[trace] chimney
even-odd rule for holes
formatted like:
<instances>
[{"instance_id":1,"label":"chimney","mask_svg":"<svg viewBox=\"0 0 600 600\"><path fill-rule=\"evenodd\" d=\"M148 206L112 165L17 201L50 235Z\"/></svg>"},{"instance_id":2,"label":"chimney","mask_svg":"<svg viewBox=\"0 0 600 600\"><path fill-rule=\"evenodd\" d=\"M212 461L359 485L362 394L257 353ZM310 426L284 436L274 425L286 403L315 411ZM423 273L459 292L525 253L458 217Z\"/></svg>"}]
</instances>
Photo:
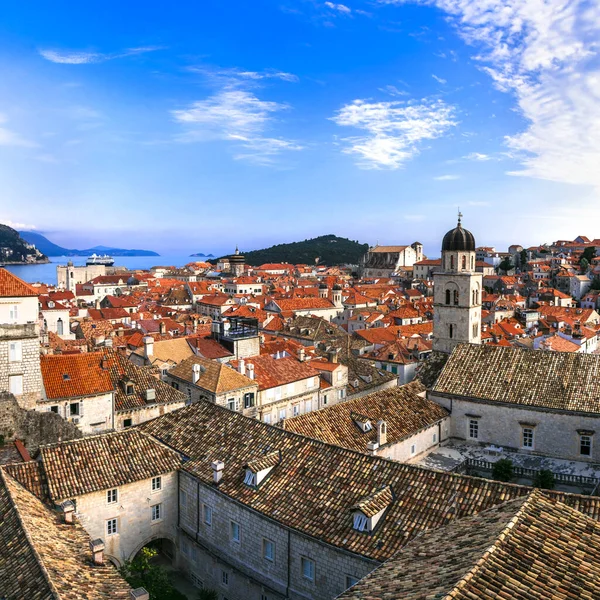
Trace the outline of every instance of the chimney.
<instances>
[{"instance_id":1,"label":"chimney","mask_svg":"<svg viewBox=\"0 0 600 600\"><path fill-rule=\"evenodd\" d=\"M302 347L298 349L298 359L300 362L304 362L305 360L305 351L304 347Z\"/></svg>"},{"instance_id":2,"label":"chimney","mask_svg":"<svg viewBox=\"0 0 600 600\"><path fill-rule=\"evenodd\" d=\"M144 350L144 357L149 358L153 356L153 349L154 339L150 336L146 336L143 338Z\"/></svg>"},{"instance_id":3,"label":"chimney","mask_svg":"<svg viewBox=\"0 0 600 600\"><path fill-rule=\"evenodd\" d=\"M386 422L381 418L376 424L377 428L377 442L378 446L384 446L387 442L387 426Z\"/></svg>"},{"instance_id":4,"label":"chimney","mask_svg":"<svg viewBox=\"0 0 600 600\"><path fill-rule=\"evenodd\" d=\"M100 302L99 298L96 298L95 303L95 309L100 310L101 306L100 307Z\"/></svg>"},{"instance_id":5,"label":"chimney","mask_svg":"<svg viewBox=\"0 0 600 600\"><path fill-rule=\"evenodd\" d=\"M379 447L378 443L374 441L370 441L367 445L367 450L373 454L375 456Z\"/></svg>"},{"instance_id":6,"label":"chimney","mask_svg":"<svg viewBox=\"0 0 600 600\"><path fill-rule=\"evenodd\" d=\"M141 587L130 591L129 598L131 600L149 600L150 598L149 593L145 588Z\"/></svg>"},{"instance_id":7,"label":"chimney","mask_svg":"<svg viewBox=\"0 0 600 600\"><path fill-rule=\"evenodd\" d=\"M101 365L100 365L102 370L107 370L108 368L108 361L106 358L102 358L101 361Z\"/></svg>"},{"instance_id":8,"label":"chimney","mask_svg":"<svg viewBox=\"0 0 600 600\"><path fill-rule=\"evenodd\" d=\"M213 472L213 480L216 485L220 485L219 484L222 478L224 466L224 462L218 460L212 462L211 465Z\"/></svg>"},{"instance_id":9,"label":"chimney","mask_svg":"<svg viewBox=\"0 0 600 600\"><path fill-rule=\"evenodd\" d=\"M238 371L240 374L244 374L245 372L245 362L244 358L240 358L238 362Z\"/></svg>"},{"instance_id":10,"label":"chimney","mask_svg":"<svg viewBox=\"0 0 600 600\"><path fill-rule=\"evenodd\" d=\"M198 364L194 364L192 369L193 371L192 377L192 381L195 385L199 381L200 375L200 365Z\"/></svg>"},{"instance_id":11,"label":"chimney","mask_svg":"<svg viewBox=\"0 0 600 600\"><path fill-rule=\"evenodd\" d=\"M166 333L166 326L163 320L161 322L159 325L159 330L161 335L165 335Z\"/></svg>"},{"instance_id":12,"label":"chimney","mask_svg":"<svg viewBox=\"0 0 600 600\"><path fill-rule=\"evenodd\" d=\"M63 510L64 522L66 524L73 524L74 522L75 504L69 500L62 503L61 506L62 512Z\"/></svg>"},{"instance_id":13,"label":"chimney","mask_svg":"<svg viewBox=\"0 0 600 600\"><path fill-rule=\"evenodd\" d=\"M105 547L105 545L102 539L98 538L90 541L90 548L92 556L92 563L99 566L104 564L104 558L103 554Z\"/></svg>"},{"instance_id":14,"label":"chimney","mask_svg":"<svg viewBox=\"0 0 600 600\"><path fill-rule=\"evenodd\" d=\"M112 348L113 344L113 342L112 338L108 337L106 337L104 342L104 346L108 348Z\"/></svg>"},{"instance_id":15,"label":"chimney","mask_svg":"<svg viewBox=\"0 0 600 600\"><path fill-rule=\"evenodd\" d=\"M254 380L255 378L254 365L251 363L249 363L246 367L246 375L249 379Z\"/></svg>"}]
</instances>

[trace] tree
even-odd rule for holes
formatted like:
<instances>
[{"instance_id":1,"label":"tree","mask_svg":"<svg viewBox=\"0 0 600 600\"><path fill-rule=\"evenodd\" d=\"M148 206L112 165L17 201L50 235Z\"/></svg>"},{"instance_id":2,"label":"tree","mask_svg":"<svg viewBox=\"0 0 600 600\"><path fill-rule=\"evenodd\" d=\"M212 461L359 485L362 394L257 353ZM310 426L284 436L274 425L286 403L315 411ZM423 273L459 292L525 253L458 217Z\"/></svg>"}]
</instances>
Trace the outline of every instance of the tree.
<instances>
[{"instance_id":1,"label":"tree","mask_svg":"<svg viewBox=\"0 0 600 600\"><path fill-rule=\"evenodd\" d=\"M589 267L589 262L586 258L582 258L579 263L580 267L581 273L585 274L587 271Z\"/></svg>"},{"instance_id":2,"label":"tree","mask_svg":"<svg viewBox=\"0 0 600 600\"><path fill-rule=\"evenodd\" d=\"M219 595L217 591L212 589L205 588L205 589L200 590L197 597L197 600L219 600Z\"/></svg>"},{"instance_id":3,"label":"tree","mask_svg":"<svg viewBox=\"0 0 600 600\"><path fill-rule=\"evenodd\" d=\"M596 256L596 251L594 246L589 246L584 249L584 251L580 259L580 264L585 259L589 265L591 262Z\"/></svg>"},{"instance_id":4,"label":"tree","mask_svg":"<svg viewBox=\"0 0 600 600\"><path fill-rule=\"evenodd\" d=\"M535 476L533 482L533 486L537 488L550 490L555 488L555 482L554 475L552 471L545 469L541 469Z\"/></svg>"},{"instance_id":5,"label":"tree","mask_svg":"<svg viewBox=\"0 0 600 600\"><path fill-rule=\"evenodd\" d=\"M505 482L510 482L513 477L513 463L510 459L504 458L494 463L492 467L492 476L494 480Z\"/></svg>"},{"instance_id":6,"label":"tree","mask_svg":"<svg viewBox=\"0 0 600 600\"><path fill-rule=\"evenodd\" d=\"M527 257L527 252L524 248L520 253L520 261L521 269L523 269L527 263L528 262Z\"/></svg>"},{"instance_id":7,"label":"tree","mask_svg":"<svg viewBox=\"0 0 600 600\"><path fill-rule=\"evenodd\" d=\"M600 279L599 277L595 277L592 282L591 284L591 288L589 289L596 290L600 290Z\"/></svg>"},{"instance_id":8,"label":"tree","mask_svg":"<svg viewBox=\"0 0 600 600\"><path fill-rule=\"evenodd\" d=\"M119 569L120 573L133 588L143 587L148 591L151 600L186 600L186 597L175 589L171 583L167 570L160 566L152 563L151 560L159 553L156 549L149 547L145 547L130 561L125 561L124 565Z\"/></svg>"},{"instance_id":9,"label":"tree","mask_svg":"<svg viewBox=\"0 0 600 600\"><path fill-rule=\"evenodd\" d=\"M507 273L512 270L514 266L511 261L510 258L506 257L502 261L498 266L498 270Z\"/></svg>"}]
</instances>

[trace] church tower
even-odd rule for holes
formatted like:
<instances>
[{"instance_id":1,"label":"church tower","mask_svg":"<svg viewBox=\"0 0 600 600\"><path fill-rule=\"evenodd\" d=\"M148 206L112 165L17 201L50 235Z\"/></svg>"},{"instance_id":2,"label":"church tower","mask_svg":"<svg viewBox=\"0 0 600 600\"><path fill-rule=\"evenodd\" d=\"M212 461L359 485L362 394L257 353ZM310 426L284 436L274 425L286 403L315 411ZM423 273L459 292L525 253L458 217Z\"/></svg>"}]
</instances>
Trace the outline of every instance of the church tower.
<instances>
[{"instance_id":1,"label":"church tower","mask_svg":"<svg viewBox=\"0 0 600 600\"><path fill-rule=\"evenodd\" d=\"M481 308L482 274L475 272L476 253L474 235L462 227L461 220L462 216L459 211L457 227L450 231L444 236L442 244L442 259L441 271L434 273L434 305L433 350L450 354L457 344L465 342L481 344Z\"/></svg>"}]
</instances>

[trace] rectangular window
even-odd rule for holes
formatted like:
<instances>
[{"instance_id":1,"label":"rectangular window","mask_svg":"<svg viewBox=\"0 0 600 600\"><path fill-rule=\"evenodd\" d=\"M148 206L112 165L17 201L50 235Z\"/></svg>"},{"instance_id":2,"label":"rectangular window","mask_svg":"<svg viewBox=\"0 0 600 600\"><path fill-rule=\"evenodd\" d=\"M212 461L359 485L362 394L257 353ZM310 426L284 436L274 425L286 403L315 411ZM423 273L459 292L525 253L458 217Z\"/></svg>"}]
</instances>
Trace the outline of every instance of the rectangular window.
<instances>
[{"instance_id":1,"label":"rectangular window","mask_svg":"<svg viewBox=\"0 0 600 600\"><path fill-rule=\"evenodd\" d=\"M131 427L132 425L132 419L130 418L128 419L124 419L123 422L123 428Z\"/></svg>"},{"instance_id":2,"label":"rectangular window","mask_svg":"<svg viewBox=\"0 0 600 600\"><path fill-rule=\"evenodd\" d=\"M156 504L151 507L151 520L153 521L157 521L161 519L162 517L162 504Z\"/></svg>"},{"instance_id":3,"label":"rectangular window","mask_svg":"<svg viewBox=\"0 0 600 600\"><path fill-rule=\"evenodd\" d=\"M221 581L224 586L228 586L229 584L229 573L223 570L222 571L221 576Z\"/></svg>"},{"instance_id":4,"label":"rectangular window","mask_svg":"<svg viewBox=\"0 0 600 600\"><path fill-rule=\"evenodd\" d=\"M432 443L437 443L437 433L433 433L432 438Z\"/></svg>"},{"instance_id":5,"label":"rectangular window","mask_svg":"<svg viewBox=\"0 0 600 600\"><path fill-rule=\"evenodd\" d=\"M285 408L279 410L279 419L280 421L285 419L286 417L286 410Z\"/></svg>"},{"instance_id":6,"label":"rectangular window","mask_svg":"<svg viewBox=\"0 0 600 600\"><path fill-rule=\"evenodd\" d=\"M315 578L315 565L314 561L310 559L305 557L301 557L301 566L302 576L310 581L314 582Z\"/></svg>"},{"instance_id":7,"label":"rectangular window","mask_svg":"<svg viewBox=\"0 0 600 600\"><path fill-rule=\"evenodd\" d=\"M241 538L240 535L240 525L237 523L231 520L230 525L230 537L233 542L240 543Z\"/></svg>"},{"instance_id":8,"label":"rectangular window","mask_svg":"<svg viewBox=\"0 0 600 600\"><path fill-rule=\"evenodd\" d=\"M116 518L111 519L107 520L106 525L107 536L113 535L118 533L118 522Z\"/></svg>"},{"instance_id":9,"label":"rectangular window","mask_svg":"<svg viewBox=\"0 0 600 600\"><path fill-rule=\"evenodd\" d=\"M271 414L269 413L263 415L263 419L264 423L270 424L271 422Z\"/></svg>"},{"instance_id":10,"label":"rectangular window","mask_svg":"<svg viewBox=\"0 0 600 600\"><path fill-rule=\"evenodd\" d=\"M410 450L411 456L414 456L416 453L416 445L412 444Z\"/></svg>"},{"instance_id":11,"label":"rectangular window","mask_svg":"<svg viewBox=\"0 0 600 600\"><path fill-rule=\"evenodd\" d=\"M16 322L18 319L18 305L13 305L9 310L9 317L11 322Z\"/></svg>"},{"instance_id":12,"label":"rectangular window","mask_svg":"<svg viewBox=\"0 0 600 600\"><path fill-rule=\"evenodd\" d=\"M323 404L324 406L327 405L327 395L324 395L323 398Z\"/></svg>"},{"instance_id":13,"label":"rectangular window","mask_svg":"<svg viewBox=\"0 0 600 600\"><path fill-rule=\"evenodd\" d=\"M162 481L160 476L152 478L151 488L153 492L158 491L162 489Z\"/></svg>"},{"instance_id":14,"label":"rectangular window","mask_svg":"<svg viewBox=\"0 0 600 600\"><path fill-rule=\"evenodd\" d=\"M339 382L343 381L343 373L340 369L337 374L337 381Z\"/></svg>"},{"instance_id":15,"label":"rectangular window","mask_svg":"<svg viewBox=\"0 0 600 600\"><path fill-rule=\"evenodd\" d=\"M354 515L353 524L353 528L358 531L365 531L368 523L367 518L362 512L356 512Z\"/></svg>"},{"instance_id":16,"label":"rectangular window","mask_svg":"<svg viewBox=\"0 0 600 600\"><path fill-rule=\"evenodd\" d=\"M275 543L270 540L263 538L263 555L264 559L273 562L275 554Z\"/></svg>"},{"instance_id":17,"label":"rectangular window","mask_svg":"<svg viewBox=\"0 0 600 600\"><path fill-rule=\"evenodd\" d=\"M56 413L58 414L59 410L59 408L56 404L55 406L51 406L50 409L51 412Z\"/></svg>"},{"instance_id":18,"label":"rectangular window","mask_svg":"<svg viewBox=\"0 0 600 600\"><path fill-rule=\"evenodd\" d=\"M522 448L533 448L534 444L534 432L532 428L526 428L526 427L522 429Z\"/></svg>"},{"instance_id":19,"label":"rectangular window","mask_svg":"<svg viewBox=\"0 0 600 600\"><path fill-rule=\"evenodd\" d=\"M312 402L311 400L307 400L306 402L305 400L305 407L304 412L306 413L311 412L312 408Z\"/></svg>"},{"instance_id":20,"label":"rectangular window","mask_svg":"<svg viewBox=\"0 0 600 600\"><path fill-rule=\"evenodd\" d=\"M346 390L342 389L338 391L339 395L339 399L342 400L345 396L345 391Z\"/></svg>"},{"instance_id":21,"label":"rectangular window","mask_svg":"<svg viewBox=\"0 0 600 600\"><path fill-rule=\"evenodd\" d=\"M478 420L474 419L470 419L468 423L468 437L471 439L478 439L479 435L479 424Z\"/></svg>"},{"instance_id":22,"label":"rectangular window","mask_svg":"<svg viewBox=\"0 0 600 600\"><path fill-rule=\"evenodd\" d=\"M185 491L181 490L180 489L179 494L180 505L183 509L187 507L187 494Z\"/></svg>"},{"instance_id":23,"label":"rectangular window","mask_svg":"<svg viewBox=\"0 0 600 600\"><path fill-rule=\"evenodd\" d=\"M255 399L255 395L252 391L248 393L244 394L244 408L250 408L254 406Z\"/></svg>"},{"instance_id":24,"label":"rectangular window","mask_svg":"<svg viewBox=\"0 0 600 600\"><path fill-rule=\"evenodd\" d=\"M236 407L236 402L234 398L230 398L229 400L228 398L227 405L228 409L232 411L235 411Z\"/></svg>"},{"instance_id":25,"label":"rectangular window","mask_svg":"<svg viewBox=\"0 0 600 600\"><path fill-rule=\"evenodd\" d=\"M22 362L22 342L19 341L9 342L9 362Z\"/></svg>"},{"instance_id":26,"label":"rectangular window","mask_svg":"<svg viewBox=\"0 0 600 600\"><path fill-rule=\"evenodd\" d=\"M109 504L116 503L118 500L118 491L117 489L107 490L107 503Z\"/></svg>"},{"instance_id":27,"label":"rectangular window","mask_svg":"<svg viewBox=\"0 0 600 600\"><path fill-rule=\"evenodd\" d=\"M205 524L211 526L212 524L212 509L211 507L207 505L203 505L203 519Z\"/></svg>"},{"instance_id":28,"label":"rectangular window","mask_svg":"<svg viewBox=\"0 0 600 600\"><path fill-rule=\"evenodd\" d=\"M80 403L71 403L69 409L71 417L72 416L78 416L80 413Z\"/></svg>"},{"instance_id":29,"label":"rectangular window","mask_svg":"<svg viewBox=\"0 0 600 600\"><path fill-rule=\"evenodd\" d=\"M23 375L10 375L9 378L9 392L14 395L19 395L23 394Z\"/></svg>"},{"instance_id":30,"label":"rectangular window","mask_svg":"<svg viewBox=\"0 0 600 600\"><path fill-rule=\"evenodd\" d=\"M591 456L592 440L591 436L585 435L580 435L580 455L585 456Z\"/></svg>"},{"instance_id":31,"label":"rectangular window","mask_svg":"<svg viewBox=\"0 0 600 600\"><path fill-rule=\"evenodd\" d=\"M299 405L297 404L293 406L293 416L298 416L299 412Z\"/></svg>"}]
</instances>

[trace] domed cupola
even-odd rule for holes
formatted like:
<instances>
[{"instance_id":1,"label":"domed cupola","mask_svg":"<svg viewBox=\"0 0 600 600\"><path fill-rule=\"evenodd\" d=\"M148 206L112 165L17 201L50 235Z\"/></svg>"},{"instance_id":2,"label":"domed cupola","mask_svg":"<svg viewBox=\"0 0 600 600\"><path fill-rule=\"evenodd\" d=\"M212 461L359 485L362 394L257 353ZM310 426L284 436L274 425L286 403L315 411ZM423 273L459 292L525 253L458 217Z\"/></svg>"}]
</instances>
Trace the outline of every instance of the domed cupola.
<instances>
[{"instance_id":1,"label":"domed cupola","mask_svg":"<svg viewBox=\"0 0 600 600\"><path fill-rule=\"evenodd\" d=\"M462 227L461 220L462 215L459 212L458 222L457 227L446 233L443 239L442 246L442 252L475 252L475 240L472 233Z\"/></svg>"}]
</instances>

